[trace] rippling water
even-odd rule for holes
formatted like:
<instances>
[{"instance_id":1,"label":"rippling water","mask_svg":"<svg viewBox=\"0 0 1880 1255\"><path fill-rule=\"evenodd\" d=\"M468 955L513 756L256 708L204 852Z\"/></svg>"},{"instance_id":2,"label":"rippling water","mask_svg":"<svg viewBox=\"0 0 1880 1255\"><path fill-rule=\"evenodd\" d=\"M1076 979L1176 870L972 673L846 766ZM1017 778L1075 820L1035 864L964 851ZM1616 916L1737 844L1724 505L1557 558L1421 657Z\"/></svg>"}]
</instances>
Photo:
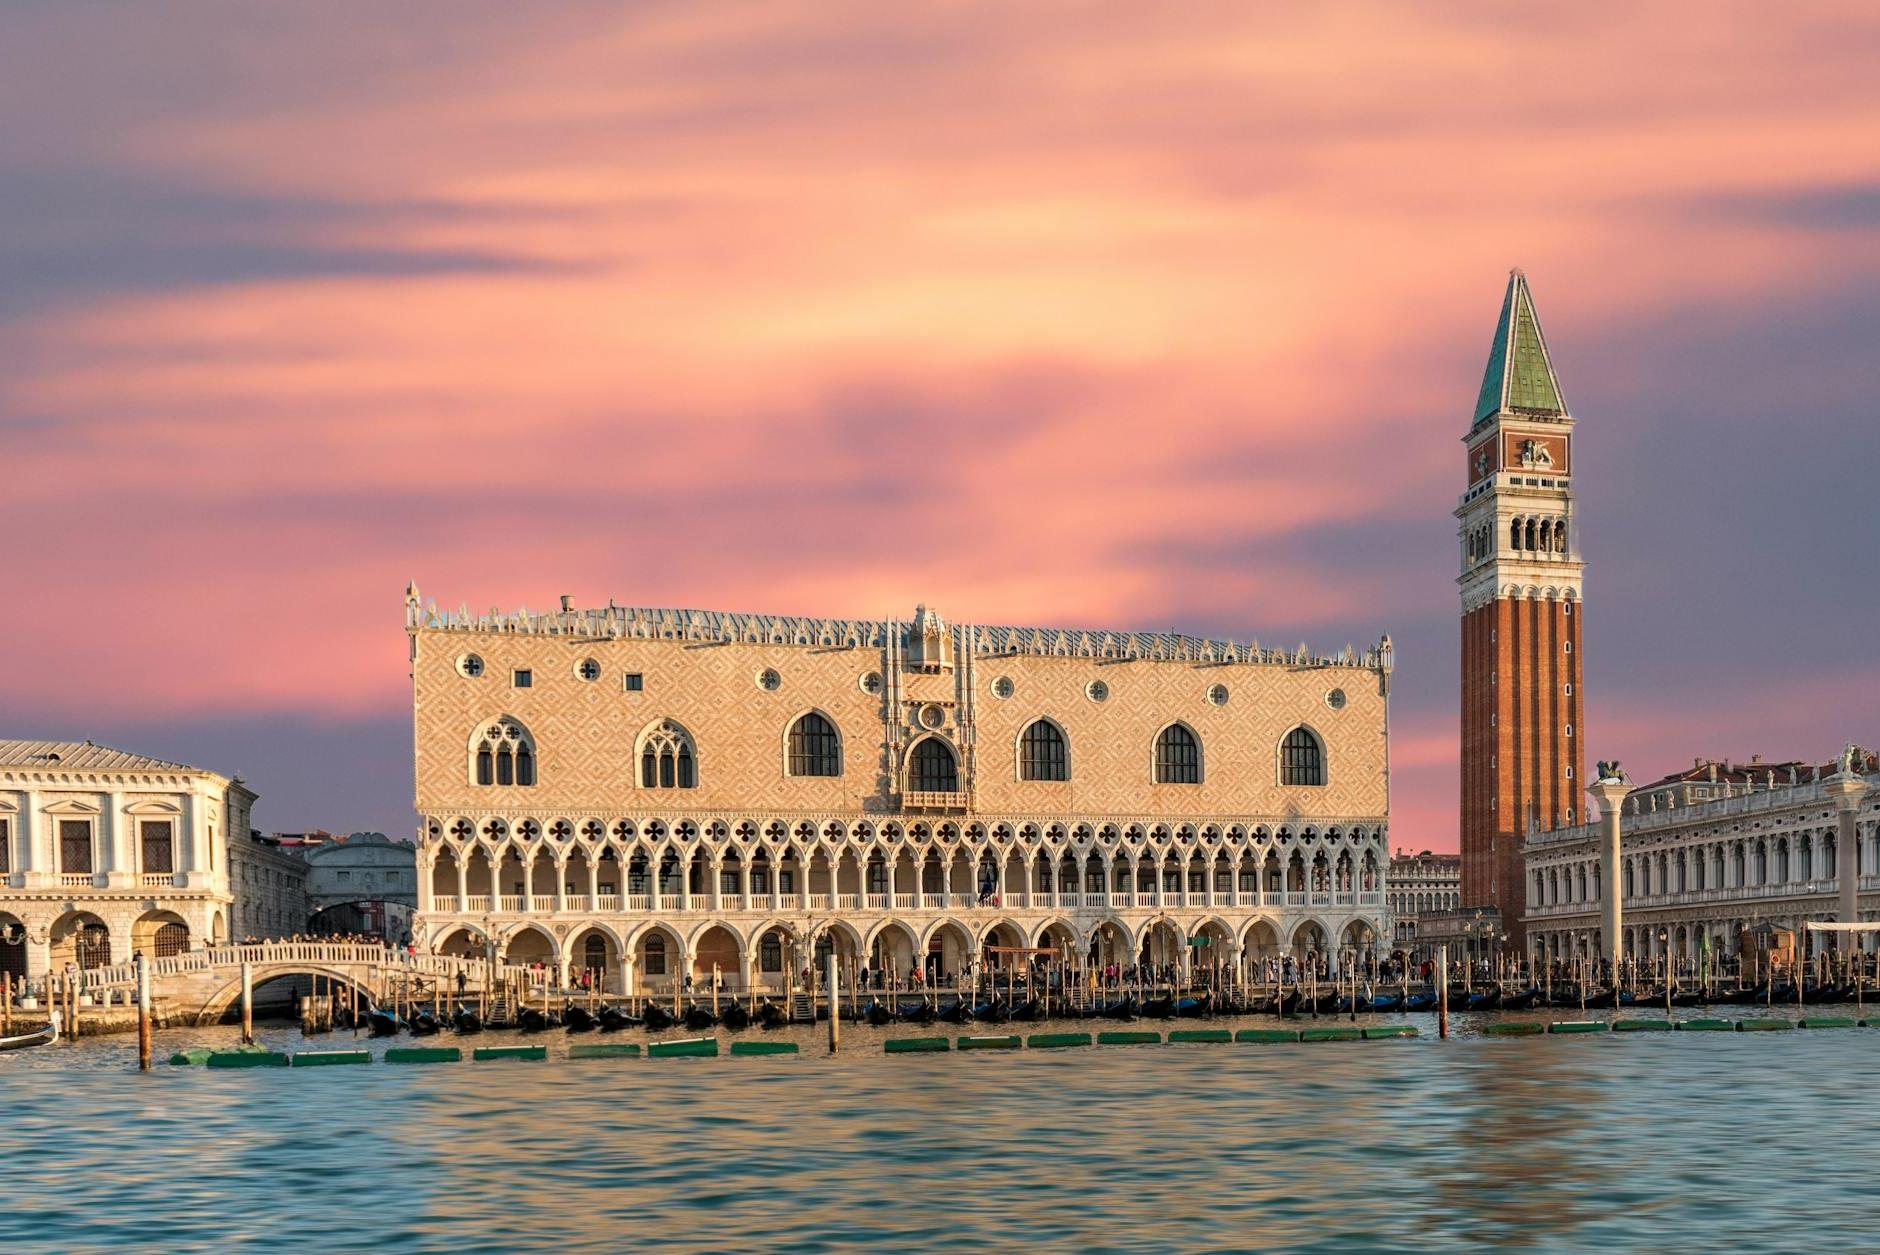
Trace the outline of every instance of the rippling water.
<instances>
[{"instance_id":1,"label":"rippling water","mask_svg":"<svg viewBox=\"0 0 1880 1255\"><path fill-rule=\"evenodd\" d=\"M567 1060L557 1033L548 1062L239 1071L167 1067L139 1076L128 1036L0 1056L0 1120L9 1149L0 1182L0 1250L615 1251L652 1245L663 1249L1216 1251L1667 1250L1871 1251L1880 1247L1875 1142L1880 1031L1481 1038L1462 1017L1458 1039L1340 1043L1123 1047L1034 1052L883 1056L880 1031L845 1024L842 1055L828 1058L820 1031L794 1030L800 1057ZM160 1034L159 1050L234 1042L232 1028ZM263 1031L276 1049L304 1048L298 1031ZM304 1045L350 1048L344 1034Z\"/></svg>"}]
</instances>

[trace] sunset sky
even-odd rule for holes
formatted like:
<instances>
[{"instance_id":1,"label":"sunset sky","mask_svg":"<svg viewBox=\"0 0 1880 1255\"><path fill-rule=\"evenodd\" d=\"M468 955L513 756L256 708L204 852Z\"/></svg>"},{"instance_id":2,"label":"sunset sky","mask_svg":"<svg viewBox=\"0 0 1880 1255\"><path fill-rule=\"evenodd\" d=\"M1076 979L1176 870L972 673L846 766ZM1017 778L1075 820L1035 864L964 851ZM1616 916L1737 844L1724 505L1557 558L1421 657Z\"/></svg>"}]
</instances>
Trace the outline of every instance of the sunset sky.
<instances>
[{"instance_id":1,"label":"sunset sky","mask_svg":"<svg viewBox=\"0 0 1880 1255\"><path fill-rule=\"evenodd\" d=\"M1618 758L1641 780L1704 755L1827 756L1876 728L1880 429L1880 6L845 4L766 4L14 5L0 11L0 503L7 594L0 632L0 736L88 738L247 776L262 828L413 831L404 583L453 608L619 602L851 617L907 616L919 600L975 622L1179 630L1277 645L1395 642L1393 845L1456 848L1457 499L1466 431L1510 265L1528 271L1578 433L1576 477L1587 578L1585 755Z\"/></svg>"}]
</instances>

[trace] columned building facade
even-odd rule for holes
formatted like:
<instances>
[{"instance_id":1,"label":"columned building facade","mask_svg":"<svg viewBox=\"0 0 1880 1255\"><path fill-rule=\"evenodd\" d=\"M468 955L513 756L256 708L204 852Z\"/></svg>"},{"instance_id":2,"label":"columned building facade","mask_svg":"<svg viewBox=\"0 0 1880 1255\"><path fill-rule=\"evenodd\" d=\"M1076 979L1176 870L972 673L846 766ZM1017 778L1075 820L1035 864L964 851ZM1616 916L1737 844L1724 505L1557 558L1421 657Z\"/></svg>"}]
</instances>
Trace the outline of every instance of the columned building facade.
<instances>
[{"instance_id":1,"label":"columned building facade","mask_svg":"<svg viewBox=\"0 0 1880 1255\"><path fill-rule=\"evenodd\" d=\"M1427 947L1419 944L1422 923L1433 916L1455 912L1461 905L1461 861L1459 856L1425 851L1418 854L1399 853L1390 860L1388 875L1388 903L1393 922L1393 945L1419 959L1427 957Z\"/></svg>"},{"instance_id":2,"label":"columned building facade","mask_svg":"<svg viewBox=\"0 0 1880 1255\"><path fill-rule=\"evenodd\" d=\"M1574 421L1567 410L1524 274L1510 276L1483 383L1466 437L1466 487L1454 513L1459 522L1461 616L1461 893L1464 906L1496 908L1518 946L1523 907L1522 843L1527 833L1574 824L1580 819L1582 684L1582 573L1572 485Z\"/></svg>"},{"instance_id":3,"label":"columned building facade","mask_svg":"<svg viewBox=\"0 0 1880 1255\"><path fill-rule=\"evenodd\" d=\"M1314 954L1333 967L1387 948L1389 644L1325 655L1175 635L949 625L925 607L907 621L834 620L620 607L481 615L422 606L414 586L405 601L413 677L419 897L413 937L421 947L596 974L610 991L659 992L688 977L736 988L786 990L825 952L876 971L949 980L986 961L988 947L1039 950L1070 961L1232 973L1267 956Z\"/></svg>"}]
</instances>

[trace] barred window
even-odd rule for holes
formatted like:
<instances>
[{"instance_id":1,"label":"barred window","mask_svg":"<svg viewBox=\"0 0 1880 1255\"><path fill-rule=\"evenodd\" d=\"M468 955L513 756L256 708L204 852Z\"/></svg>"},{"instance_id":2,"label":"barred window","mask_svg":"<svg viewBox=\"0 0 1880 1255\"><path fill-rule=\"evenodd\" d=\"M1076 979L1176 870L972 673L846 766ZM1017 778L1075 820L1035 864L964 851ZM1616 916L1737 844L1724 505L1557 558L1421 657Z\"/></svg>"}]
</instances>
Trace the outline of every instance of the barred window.
<instances>
[{"instance_id":1,"label":"barred window","mask_svg":"<svg viewBox=\"0 0 1880 1255\"><path fill-rule=\"evenodd\" d=\"M184 953L189 949L189 935L186 925L175 922L166 922L157 929L154 938L154 957L168 957Z\"/></svg>"},{"instance_id":2,"label":"barred window","mask_svg":"<svg viewBox=\"0 0 1880 1255\"><path fill-rule=\"evenodd\" d=\"M142 872L154 874L174 874L174 853L173 824L168 821L143 822L140 829L142 851Z\"/></svg>"},{"instance_id":3,"label":"barred window","mask_svg":"<svg viewBox=\"0 0 1880 1255\"><path fill-rule=\"evenodd\" d=\"M952 749L946 742L936 737L927 737L915 746L912 757L909 784L910 790L924 792L957 792L959 787L957 762Z\"/></svg>"},{"instance_id":4,"label":"barred window","mask_svg":"<svg viewBox=\"0 0 1880 1255\"><path fill-rule=\"evenodd\" d=\"M1156 783L1199 784L1201 780L1200 746L1193 732L1185 724L1175 723L1164 729L1157 738L1155 749L1154 778Z\"/></svg>"},{"instance_id":5,"label":"barred window","mask_svg":"<svg viewBox=\"0 0 1880 1255\"><path fill-rule=\"evenodd\" d=\"M841 774L839 737L833 724L819 713L809 712L798 718L791 726L788 737L788 774L792 776L835 777Z\"/></svg>"},{"instance_id":6,"label":"barred window","mask_svg":"<svg viewBox=\"0 0 1880 1255\"><path fill-rule=\"evenodd\" d=\"M1028 725L1021 734L1019 769L1020 780L1032 781L1064 781L1069 779L1067 747L1062 730L1051 720L1041 718Z\"/></svg>"},{"instance_id":7,"label":"barred window","mask_svg":"<svg viewBox=\"0 0 1880 1255\"><path fill-rule=\"evenodd\" d=\"M644 974L650 976L662 976L666 974L667 946L663 935L656 933L646 938L644 945Z\"/></svg>"},{"instance_id":8,"label":"barred window","mask_svg":"<svg viewBox=\"0 0 1880 1255\"><path fill-rule=\"evenodd\" d=\"M1322 786L1325 782L1325 777L1322 747L1316 735L1303 726L1289 731L1282 744L1282 781L1283 785Z\"/></svg>"},{"instance_id":9,"label":"barred window","mask_svg":"<svg viewBox=\"0 0 1880 1255\"><path fill-rule=\"evenodd\" d=\"M11 842L10 821L5 818L0 818L0 875L11 874Z\"/></svg>"},{"instance_id":10,"label":"barred window","mask_svg":"<svg viewBox=\"0 0 1880 1255\"><path fill-rule=\"evenodd\" d=\"M60 871L69 874L88 874L93 873L92 826L88 820L60 820L59 825L60 853Z\"/></svg>"}]
</instances>

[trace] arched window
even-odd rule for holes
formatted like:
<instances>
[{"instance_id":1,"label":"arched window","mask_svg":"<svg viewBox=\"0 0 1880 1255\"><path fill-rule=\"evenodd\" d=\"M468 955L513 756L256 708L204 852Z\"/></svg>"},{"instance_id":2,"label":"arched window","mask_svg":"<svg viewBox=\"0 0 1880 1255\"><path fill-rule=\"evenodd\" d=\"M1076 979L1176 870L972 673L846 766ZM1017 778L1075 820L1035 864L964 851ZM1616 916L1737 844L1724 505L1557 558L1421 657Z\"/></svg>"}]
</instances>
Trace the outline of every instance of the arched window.
<instances>
[{"instance_id":1,"label":"arched window","mask_svg":"<svg viewBox=\"0 0 1880 1255\"><path fill-rule=\"evenodd\" d=\"M642 736L640 756L641 766L641 787L650 789L695 788L697 783L696 754L689 732L670 719L661 721Z\"/></svg>"},{"instance_id":2,"label":"arched window","mask_svg":"<svg viewBox=\"0 0 1880 1255\"><path fill-rule=\"evenodd\" d=\"M1302 726L1291 730L1284 739L1281 749L1281 783L1290 786L1321 786L1325 784L1325 772L1324 755L1318 737L1310 730Z\"/></svg>"},{"instance_id":3,"label":"arched window","mask_svg":"<svg viewBox=\"0 0 1880 1255\"><path fill-rule=\"evenodd\" d=\"M1519 517L1511 520L1510 529L1510 549L1519 551L1522 547L1522 521Z\"/></svg>"},{"instance_id":4,"label":"arched window","mask_svg":"<svg viewBox=\"0 0 1880 1255\"><path fill-rule=\"evenodd\" d=\"M536 782L536 749L532 736L520 722L509 716L503 716L472 735L471 769L475 783L484 786L533 786Z\"/></svg>"},{"instance_id":5,"label":"arched window","mask_svg":"<svg viewBox=\"0 0 1880 1255\"><path fill-rule=\"evenodd\" d=\"M1065 738L1060 728L1052 720L1040 718L1026 727L1021 735L1019 762L1019 779L1030 781L1064 781L1069 779L1068 758Z\"/></svg>"},{"instance_id":6,"label":"arched window","mask_svg":"<svg viewBox=\"0 0 1880 1255\"><path fill-rule=\"evenodd\" d=\"M666 974L666 966L667 950L665 937L659 933L654 933L646 938L644 945L644 974L650 976L662 976Z\"/></svg>"},{"instance_id":7,"label":"arched window","mask_svg":"<svg viewBox=\"0 0 1880 1255\"><path fill-rule=\"evenodd\" d=\"M1170 725L1159 734L1155 744L1154 781L1163 784L1199 784L1201 780L1201 762L1199 742L1192 731L1184 724L1176 723Z\"/></svg>"},{"instance_id":8,"label":"arched window","mask_svg":"<svg viewBox=\"0 0 1880 1255\"><path fill-rule=\"evenodd\" d=\"M841 774L839 737L833 724L818 712L807 712L791 725L788 736L788 774L792 776L835 777Z\"/></svg>"},{"instance_id":9,"label":"arched window","mask_svg":"<svg viewBox=\"0 0 1880 1255\"><path fill-rule=\"evenodd\" d=\"M606 939L596 934L590 934L584 942L582 963L585 970L597 973L604 973L607 967L607 946Z\"/></svg>"},{"instance_id":10,"label":"arched window","mask_svg":"<svg viewBox=\"0 0 1880 1255\"><path fill-rule=\"evenodd\" d=\"M951 747L938 737L927 737L915 745L911 759L908 789L919 792L957 792L959 788L957 761Z\"/></svg>"},{"instance_id":11,"label":"arched window","mask_svg":"<svg viewBox=\"0 0 1880 1255\"><path fill-rule=\"evenodd\" d=\"M184 953L188 950L188 928L181 923L169 922L160 926L156 931L154 939L154 957L168 957Z\"/></svg>"}]
</instances>

